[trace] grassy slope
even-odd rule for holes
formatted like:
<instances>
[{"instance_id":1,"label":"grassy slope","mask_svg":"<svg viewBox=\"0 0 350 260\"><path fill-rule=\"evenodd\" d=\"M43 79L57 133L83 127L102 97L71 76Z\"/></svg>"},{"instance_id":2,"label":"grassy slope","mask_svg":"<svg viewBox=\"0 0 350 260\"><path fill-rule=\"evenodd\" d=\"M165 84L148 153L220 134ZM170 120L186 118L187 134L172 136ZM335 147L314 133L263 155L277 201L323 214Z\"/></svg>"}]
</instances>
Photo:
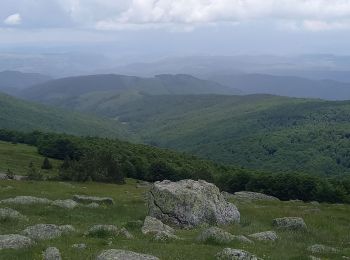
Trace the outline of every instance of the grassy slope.
<instances>
[{"instance_id":1,"label":"grassy slope","mask_svg":"<svg viewBox=\"0 0 350 260\"><path fill-rule=\"evenodd\" d=\"M87 135L109 137L125 137L127 134L123 126L116 121L112 120L99 118L88 115L84 115L68 110L59 109L36 104L18 99L2 94L0 94L0 128L4 128L23 131L36 130L56 132L61 132L79 135Z\"/></svg>"},{"instance_id":2,"label":"grassy slope","mask_svg":"<svg viewBox=\"0 0 350 260\"><path fill-rule=\"evenodd\" d=\"M38 169L40 169L43 161L44 157L38 154L36 147L26 145L22 144L14 144L0 141L0 173L6 173L7 169L10 169L14 174L19 175L25 175L30 162L33 162L34 166ZM44 173L49 174L55 174L61 162L57 160L49 159L53 166L53 170L40 170Z\"/></svg>"},{"instance_id":3,"label":"grassy slope","mask_svg":"<svg viewBox=\"0 0 350 260\"><path fill-rule=\"evenodd\" d=\"M197 260L214 259L214 255L224 247L228 247L245 249L265 259L307 259L308 254L306 247L315 243L320 243L341 248L341 253L334 255L318 255L330 259L341 259L342 255L350 256L350 251L348 225L348 217L350 213L350 207L346 205L336 205L322 204L318 206L303 203L281 202L265 202L243 203L237 205L241 213L241 224L223 227L234 234L249 234L273 229L271 223L273 218L287 216L299 216L304 218L308 226L308 232L289 232L277 231L280 238L276 243L257 242L253 245L245 245L234 242L227 245L200 244L195 242L195 238L200 230L178 230L177 234L185 240L165 243L153 241L149 238L142 235L139 229L129 229L137 238L130 240L116 237L112 239L113 245L107 246L108 238L92 238L82 235L92 224L114 224L121 226L132 220L143 220L147 213L143 198L145 189L136 188L135 182L130 179L126 185L96 184L97 183L71 184L52 182L34 182L0 181L0 199L21 195L30 195L55 199L71 198L75 194L84 194L102 196L110 196L116 200L115 206L103 207L98 209L78 208L69 211L51 206L36 205L32 206L14 205L10 206L29 217L29 222L4 221L0 223L0 234L17 233L30 225L40 223L71 224L76 227L78 233L49 241L40 242L30 249L16 250L1 250L0 259L41 259L41 253L47 246L55 246L60 249L64 259L94 259L101 250L110 248L125 249L156 255L162 260L179 259L190 259ZM81 251L70 248L73 243L87 243L89 249ZM315 208L321 209L311 213L306 210ZM12 189L3 189L7 186L12 186Z\"/></svg>"},{"instance_id":4,"label":"grassy slope","mask_svg":"<svg viewBox=\"0 0 350 260\"><path fill-rule=\"evenodd\" d=\"M264 95L241 96L175 96L146 97L140 102L131 103L118 110L120 120L128 123L130 129L141 136L146 142L192 153L221 162L270 171L302 171L321 174L329 174L350 173L350 158L347 152L350 134L350 102L329 102L318 100L294 99Z\"/></svg>"}]
</instances>

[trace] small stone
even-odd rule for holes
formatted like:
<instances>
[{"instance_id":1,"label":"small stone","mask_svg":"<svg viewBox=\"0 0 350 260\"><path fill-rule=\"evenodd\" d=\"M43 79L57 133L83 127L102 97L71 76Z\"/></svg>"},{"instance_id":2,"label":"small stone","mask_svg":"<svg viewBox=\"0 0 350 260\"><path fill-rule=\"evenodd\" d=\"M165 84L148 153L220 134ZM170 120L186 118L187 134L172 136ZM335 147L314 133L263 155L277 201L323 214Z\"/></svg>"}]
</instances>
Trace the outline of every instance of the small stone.
<instances>
[{"instance_id":1,"label":"small stone","mask_svg":"<svg viewBox=\"0 0 350 260\"><path fill-rule=\"evenodd\" d=\"M113 249L109 249L102 252L97 256L97 260L159 260L159 258L151 255L141 254L130 251Z\"/></svg>"},{"instance_id":2,"label":"small stone","mask_svg":"<svg viewBox=\"0 0 350 260\"><path fill-rule=\"evenodd\" d=\"M60 251L55 247L50 247L46 249L43 253L43 259L46 260L59 260L63 259L61 257Z\"/></svg>"},{"instance_id":3,"label":"small stone","mask_svg":"<svg viewBox=\"0 0 350 260\"><path fill-rule=\"evenodd\" d=\"M114 204L114 200L112 198L108 197L97 197L93 196L79 195L74 195L73 198L74 201L81 203L92 203L94 202L100 204L106 204L110 205Z\"/></svg>"},{"instance_id":4,"label":"small stone","mask_svg":"<svg viewBox=\"0 0 350 260\"><path fill-rule=\"evenodd\" d=\"M67 209L72 209L76 208L79 204L76 201L69 199L65 200L56 200L52 202L52 205Z\"/></svg>"},{"instance_id":5,"label":"small stone","mask_svg":"<svg viewBox=\"0 0 350 260\"><path fill-rule=\"evenodd\" d=\"M102 237L107 236L111 236L118 235L119 231L118 227L113 225L95 225L91 227L90 227L88 231L87 230L87 235L92 236Z\"/></svg>"},{"instance_id":6,"label":"small stone","mask_svg":"<svg viewBox=\"0 0 350 260\"><path fill-rule=\"evenodd\" d=\"M285 217L283 218L277 218L273 220L273 225L280 229L299 230L306 230L307 228L307 227L303 219L299 217Z\"/></svg>"},{"instance_id":7,"label":"small stone","mask_svg":"<svg viewBox=\"0 0 350 260\"><path fill-rule=\"evenodd\" d=\"M216 255L216 259L221 260L258 260L260 259L256 256L246 251L239 249L226 248L224 249Z\"/></svg>"},{"instance_id":8,"label":"small stone","mask_svg":"<svg viewBox=\"0 0 350 260\"><path fill-rule=\"evenodd\" d=\"M320 244L315 244L313 245L308 247L307 250L312 253L317 254L325 254L338 253L339 251L338 249L331 247Z\"/></svg>"},{"instance_id":9,"label":"small stone","mask_svg":"<svg viewBox=\"0 0 350 260\"><path fill-rule=\"evenodd\" d=\"M259 241L274 241L278 239L278 238L277 234L273 231L266 231L264 232L255 233L250 235L249 236L249 237Z\"/></svg>"},{"instance_id":10,"label":"small stone","mask_svg":"<svg viewBox=\"0 0 350 260\"><path fill-rule=\"evenodd\" d=\"M221 244L230 243L233 239L234 241L234 236L231 234L217 227L211 227L202 231L198 236L196 240L200 242L212 242Z\"/></svg>"},{"instance_id":11,"label":"small stone","mask_svg":"<svg viewBox=\"0 0 350 260\"><path fill-rule=\"evenodd\" d=\"M16 249L25 248L31 246L33 243L33 241L29 238L28 237L16 234L9 234L7 235L0 235L0 249Z\"/></svg>"},{"instance_id":12,"label":"small stone","mask_svg":"<svg viewBox=\"0 0 350 260\"><path fill-rule=\"evenodd\" d=\"M141 230L143 234L147 235L148 234L153 235L154 240L159 240L163 241L171 239L179 239L175 234L175 230L169 226L163 223L159 220L155 218L148 216L145 219L144 224Z\"/></svg>"},{"instance_id":13,"label":"small stone","mask_svg":"<svg viewBox=\"0 0 350 260\"><path fill-rule=\"evenodd\" d=\"M81 250L85 250L87 247L88 246L84 243L79 243L81 244L73 244L72 247L73 248Z\"/></svg>"}]
</instances>

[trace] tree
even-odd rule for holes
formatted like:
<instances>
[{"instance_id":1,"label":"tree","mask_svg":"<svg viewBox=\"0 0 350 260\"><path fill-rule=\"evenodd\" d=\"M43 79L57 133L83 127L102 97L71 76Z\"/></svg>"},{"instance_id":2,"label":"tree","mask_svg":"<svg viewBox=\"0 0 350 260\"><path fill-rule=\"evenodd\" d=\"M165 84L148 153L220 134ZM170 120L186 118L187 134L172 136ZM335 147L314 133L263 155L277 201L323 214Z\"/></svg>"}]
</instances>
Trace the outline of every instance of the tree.
<instances>
[{"instance_id":1,"label":"tree","mask_svg":"<svg viewBox=\"0 0 350 260\"><path fill-rule=\"evenodd\" d=\"M46 156L42 164L41 169L45 169L48 170L53 168L52 164L51 163L47 157Z\"/></svg>"},{"instance_id":2,"label":"tree","mask_svg":"<svg viewBox=\"0 0 350 260\"><path fill-rule=\"evenodd\" d=\"M27 177L30 181L31 180L39 181L43 179L43 176L39 170L38 172L33 163L34 162L30 162L27 173Z\"/></svg>"}]
</instances>

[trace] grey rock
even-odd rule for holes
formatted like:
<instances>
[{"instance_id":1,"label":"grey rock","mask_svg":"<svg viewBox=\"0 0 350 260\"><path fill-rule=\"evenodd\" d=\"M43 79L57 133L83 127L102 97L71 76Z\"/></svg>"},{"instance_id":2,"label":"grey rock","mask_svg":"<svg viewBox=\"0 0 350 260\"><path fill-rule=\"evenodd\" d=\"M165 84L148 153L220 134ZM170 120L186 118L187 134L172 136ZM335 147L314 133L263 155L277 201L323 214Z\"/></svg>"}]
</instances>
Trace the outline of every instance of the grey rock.
<instances>
[{"instance_id":1,"label":"grey rock","mask_svg":"<svg viewBox=\"0 0 350 260\"><path fill-rule=\"evenodd\" d=\"M76 201L69 199L65 200L56 200L52 202L52 205L67 209L72 209L76 208L79 204Z\"/></svg>"},{"instance_id":2,"label":"grey rock","mask_svg":"<svg viewBox=\"0 0 350 260\"><path fill-rule=\"evenodd\" d=\"M322 259L311 255L309 257L310 260L320 260Z\"/></svg>"},{"instance_id":3,"label":"grey rock","mask_svg":"<svg viewBox=\"0 0 350 260\"><path fill-rule=\"evenodd\" d=\"M100 254L97 256L97 260L159 260L159 258L151 255L141 254L130 251L113 249L109 249L104 251Z\"/></svg>"},{"instance_id":4,"label":"grey rock","mask_svg":"<svg viewBox=\"0 0 350 260\"><path fill-rule=\"evenodd\" d=\"M53 224L36 224L38 225L31 226L22 231L22 234L31 238L35 240L47 240L56 238L62 236L63 234L67 234L74 231L73 227L69 225L58 226Z\"/></svg>"},{"instance_id":5,"label":"grey rock","mask_svg":"<svg viewBox=\"0 0 350 260\"><path fill-rule=\"evenodd\" d=\"M12 204L28 205L35 204L50 204L52 201L46 198L41 198L30 196L17 196L17 197L5 199L0 201L1 203Z\"/></svg>"},{"instance_id":6,"label":"grey rock","mask_svg":"<svg viewBox=\"0 0 350 260\"><path fill-rule=\"evenodd\" d=\"M0 208L0 220L10 219L13 220L27 220L27 218L23 215L17 211L10 208Z\"/></svg>"},{"instance_id":7,"label":"grey rock","mask_svg":"<svg viewBox=\"0 0 350 260\"><path fill-rule=\"evenodd\" d=\"M88 208L99 208L100 206L98 203L94 202L90 203L85 206Z\"/></svg>"},{"instance_id":8,"label":"grey rock","mask_svg":"<svg viewBox=\"0 0 350 260\"><path fill-rule=\"evenodd\" d=\"M73 244L72 247L73 248L81 250L85 250L87 247L88 246L84 243L79 243L81 244Z\"/></svg>"},{"instance_id":9,"label":"grey rock","mask_svg":"<svg viewBox=\"0 0 350 260\"><path fill-rule=\"evenodd\" d=\"M272 201L279 201L279 199L273 196L268 195L261 193L246 191L239 191L241 192L236 192L233 194L233 198L241 200L249 200L253 201L256 200L261 201L259 200Z\"/></svg>"},{"instance_id":10,"label":"grey rock","mask_svg":"<svg viewBox=\"0 0 350 260\"><path fill-rule=\"evenodd\" d=\"M29 238L28 237L16 234L10 234L6 235L0 235L0 250L3 249L16 249L25 248L30 246L33 245L33 241Z\"/></svg>"},{"instance_id":11,"label":"grey rock","mask_svg":"<svg viewBox=\"0 0 350 260\"><path fill-rule=\"evenodd\" d=\"M43 253L43 259L46 260L59 260L63 259L61 257L60 251L55 247L50 247L46 249Z\"/></svg>"},{"instance_id":12,"label":"grey rock","mask_svg":"<svg viewBox=\"0 0 350 260\"><path fill-rule=\"evenodd\" d=\"M278 238L277 234L273 231L267 231L263 232L255 233L248 236L251 238L260 241L274 241L278 239Z\"/></svg>"},{"instance_id":13,"label":"grey rock","mask_svg":"<svg viewBox=\"0 0 350 260\"><path fill-rule=\"evenodd\" d=\"M319 206L321 204L317 201L311 201L310 204L315 206Z\"/></svg>"},{"instance_id":14,"label":"grey rock","mask_svg":"<svg viewBox=\"0 0 350 260\"><path fill-rule=\"evenodd\" d=\"M175 230L169 226L163 223L159 220L155 218L148 216L147 216L141 229L142 233L146 235L148 234L153 236L155 240L160 240L162 241L172 239L178 239L178 238L175 234Z\"/></svg>"},{"instance_id":15,"label":"grey rock","mask_svg":"<svg viewBox=\"0 0 350 260\"><path fill-rule=\"evenodd\" d=\"M299 217L285 217L283 218L277 218L273 220L273 225L280 229L299 230L306 230L307 228L307 227L303 219Z\"/></svg>"},{"instance_id":16,"label":"grey rock","mask_svg":"<svg viewBox=\"0 0 350 260\"><path fill-rule=\"evenodd\" d=\"M119 231L118 227L114 225L95 225L91 227L90 227L88 231L87 230L87 235L92 236L113 236L118 235Z\"/></svg>"},{"instance_id":17,"label":"grey rock","mask_svg":"<svg viewBox=\"0 0 350 260\"><path fill-rule=\"evenodd\" d=\"M236 206L231 203L227 202L216 186L204 181L182 180L177 182L165 181L153 183L154 184L149 192L149 198L148 203L150 216L157 218L165 222L169 222L177 225L181 227L195 227L206 223L215 225L218 224L228 224L234 222L239 222L240 218L240 214Z\"/></svg>"},{"instance_id":18,"label":"grey rock","mask_svg":"<svg viewBox=\"0 0 350 260\"><path fill-rule=\"evenodd\" d=\"M310 246L306 249L310 252L316 254L325 254L338 253L339 251L339 250L333 247L326 246L321 244L315 244Z\"/></svg>"},{"instance_id":19,"label":"grey rock","mask_svg":"<svg viewBox=\"0 0 350 260\"><path fill-rule=\"evenodd\" d=\"M105 204L110 205L114 204L114 200L112 198L108 197L97 197L93 196L79 195L74 195L73 198L74 201L81 203L92 203Z\"/></svg>"},{"instance_id":20,"label":"grey rock","mask_svg":"<svg viewBox=\"0 0 350 260\"><path fill-rule=\"evenodd\" d=\"M132 239L135 237L124 227L120 229L119 232L119 236L122 236L128 239Z\"/></svg>"},{"instance_id":21,"label":"grey rock","mask_svg":"<svg viewBox=\"0 0 350 260\"><path fill-rule=\"evenodd\" d=\"M225 231L217 227L209 227L201 232L198 236L196 240L200 242L213 242L221 244L228 243L234 240L234 236L228 232Z\"/></svg>"},{"instance_id":22,"label":"grey rock","mask_svg":"<svg viewBox=\"0 0 350 260\"><path fill-rule=\"evenodd\" d=\"M216 255L216 258L219 260L259 260L260 258L246 251L239 249L226 248L224 249Z\"/></svg>"}]
</instances>

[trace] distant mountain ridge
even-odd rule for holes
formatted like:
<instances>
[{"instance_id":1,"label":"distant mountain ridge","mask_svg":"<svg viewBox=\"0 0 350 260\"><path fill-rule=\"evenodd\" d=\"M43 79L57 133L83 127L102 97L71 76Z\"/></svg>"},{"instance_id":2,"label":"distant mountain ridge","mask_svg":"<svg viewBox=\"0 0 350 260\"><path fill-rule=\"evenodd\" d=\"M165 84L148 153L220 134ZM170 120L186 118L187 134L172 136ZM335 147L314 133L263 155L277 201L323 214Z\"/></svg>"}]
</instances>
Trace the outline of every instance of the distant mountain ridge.
<instances>
[{"instance_id":1,"label":"distant mountain ridge","mask_svg":"<svg viewBox=\"0 0 350 260\"><path fill-rule=\"evenodd\" d=\"M3 71L1 72L0 73L0 92L4 92L9 94L13 94L19 92L19 91L36 84L42 83L48 81L52 79L51 77L41 74L37 73L25 73L17 71Z\"/></svg>"}]
</instances>

